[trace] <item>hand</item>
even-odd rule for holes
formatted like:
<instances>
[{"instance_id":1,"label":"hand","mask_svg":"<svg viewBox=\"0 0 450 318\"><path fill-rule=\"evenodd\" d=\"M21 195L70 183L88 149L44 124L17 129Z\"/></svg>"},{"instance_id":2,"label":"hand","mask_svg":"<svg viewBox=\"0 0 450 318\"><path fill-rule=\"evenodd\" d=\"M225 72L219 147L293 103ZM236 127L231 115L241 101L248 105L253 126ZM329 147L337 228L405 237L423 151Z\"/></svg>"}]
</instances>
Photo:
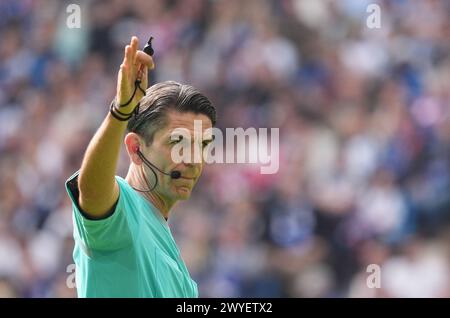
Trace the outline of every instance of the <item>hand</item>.
<instances>
[{"instance_id":1,"label":"hand","mask_svg":"<svg viewBox=\"0 0 450 318\"><path fill-rule=\"evenodd\" d=\"M140 87L145 91L148 85L148 69L154 69L154 63L152 57L143 52L138 50L139 44L139 39L134 35L131 39L130 44L125 47L124 59L122 63L118 74L117 91L116 102L117 100L117 106L122 113L130 114L145 94L138 88L132 100L128 105L119 108L119 106L127 103L130 99L135 89L135 81L140 79Z\"/></svg>"}]
</instances>

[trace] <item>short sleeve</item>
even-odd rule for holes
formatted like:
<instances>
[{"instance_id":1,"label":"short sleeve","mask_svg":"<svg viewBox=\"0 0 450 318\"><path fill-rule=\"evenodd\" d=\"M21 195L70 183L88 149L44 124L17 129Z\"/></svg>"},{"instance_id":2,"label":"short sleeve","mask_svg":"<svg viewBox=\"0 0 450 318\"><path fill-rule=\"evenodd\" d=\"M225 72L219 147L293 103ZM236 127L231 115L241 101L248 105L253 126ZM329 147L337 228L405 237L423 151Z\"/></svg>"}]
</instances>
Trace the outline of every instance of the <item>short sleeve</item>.
<instances>
[{"instance_id":1,"label":"short sleeve","mask_svg":"<svg viewBox=\"0 0 450 318\"><path fill-rule=\"evenodd\" d=\"M85 212L82 211L79 205L79 200L78 179L79 171L78 171L66 181L66 189L72 202L73 214L74 232L75 240L80 240L82 245L89 250L108 251L115 251L126 247L132 242L132 238L126 209L127 205L126 200L127 196L122 194L124 191L122 183L118 181L119 189L119 196L118 200L106 216L101 219L90 219Z\"/></svg>"}]
</instances>

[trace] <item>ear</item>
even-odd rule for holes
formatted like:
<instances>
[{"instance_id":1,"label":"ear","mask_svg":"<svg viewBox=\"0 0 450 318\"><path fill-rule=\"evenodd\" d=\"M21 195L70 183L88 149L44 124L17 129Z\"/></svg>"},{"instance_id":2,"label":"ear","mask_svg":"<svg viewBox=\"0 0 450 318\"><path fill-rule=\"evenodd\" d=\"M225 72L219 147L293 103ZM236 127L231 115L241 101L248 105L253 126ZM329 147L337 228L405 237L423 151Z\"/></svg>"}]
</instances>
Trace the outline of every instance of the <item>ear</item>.
<instances>
[{"instance_id":1,"label":"ear","mask_svg":"<svg viewBox=\"0 0 450 318\"><path fill-rule=\"evenodd\" d=\"M124 141L128 155L131 161L132 162L137 165L141 165L142 161L137 153L139 149L140 151L141 140L140 136L135 133L131 132L125 136Z\"/></svg>"}]
</instances>

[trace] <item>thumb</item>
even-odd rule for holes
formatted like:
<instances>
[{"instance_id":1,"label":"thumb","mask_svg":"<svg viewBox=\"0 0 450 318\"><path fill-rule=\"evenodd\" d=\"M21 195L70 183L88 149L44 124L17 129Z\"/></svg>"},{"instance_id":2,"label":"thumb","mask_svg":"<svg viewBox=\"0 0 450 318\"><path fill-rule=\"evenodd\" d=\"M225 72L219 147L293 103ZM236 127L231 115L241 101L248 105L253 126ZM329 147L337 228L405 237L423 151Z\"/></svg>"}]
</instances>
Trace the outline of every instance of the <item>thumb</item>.
<instances>
[{"instance_id":1,"label":"thumb","mask_svg":"<svg viewBox=\"0 0 450 318\"><path fill-rule=\"evenodd\" d=\"M136 56L136 58L138 62L147 66L147 68L152 69L150 70L154 69L155 65L153 60L151 56L142 51L137 51Z\"/></svg>"}]
</instances>

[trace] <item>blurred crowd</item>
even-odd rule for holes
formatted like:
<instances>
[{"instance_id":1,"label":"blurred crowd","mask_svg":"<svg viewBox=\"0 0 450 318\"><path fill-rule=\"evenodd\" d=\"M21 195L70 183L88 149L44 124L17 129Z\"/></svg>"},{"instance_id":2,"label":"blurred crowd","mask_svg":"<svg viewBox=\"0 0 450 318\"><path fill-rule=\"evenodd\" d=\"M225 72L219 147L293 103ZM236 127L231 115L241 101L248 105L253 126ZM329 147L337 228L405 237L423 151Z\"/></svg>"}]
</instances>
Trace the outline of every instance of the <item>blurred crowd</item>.
<instances>
[{"instance_id":1,"label":"blurred crowd","mask_svg":"<svg viewBox=\"0 0 450 318\"><path fill-rule=\"evenodd\" d=\"M71 206L64 187L65 180L79 168L86 146L107 113L110 101L114 97L118 69L131 35L138 35L142 47L151 34L154 38L156 68L151 75L151 83L171 79L196 86L212 100L218 110L218 127L280 128L280 172L264 176L254 164L208 164L190 200L177 204L169 224L202 297L450 297L450 2L442 0L398 0L394 1L340 0L167 0L100 1L0 0L0 297L74 297L72 255L73 244ZM66 7L77 2L81 9L81 28L68 28ZM365 10L371 2L381 7L381 28L369 28L365 22L371 13ZM125 176L129 162L123 150L117 175Z\"/></svg>"}]
</instances>

